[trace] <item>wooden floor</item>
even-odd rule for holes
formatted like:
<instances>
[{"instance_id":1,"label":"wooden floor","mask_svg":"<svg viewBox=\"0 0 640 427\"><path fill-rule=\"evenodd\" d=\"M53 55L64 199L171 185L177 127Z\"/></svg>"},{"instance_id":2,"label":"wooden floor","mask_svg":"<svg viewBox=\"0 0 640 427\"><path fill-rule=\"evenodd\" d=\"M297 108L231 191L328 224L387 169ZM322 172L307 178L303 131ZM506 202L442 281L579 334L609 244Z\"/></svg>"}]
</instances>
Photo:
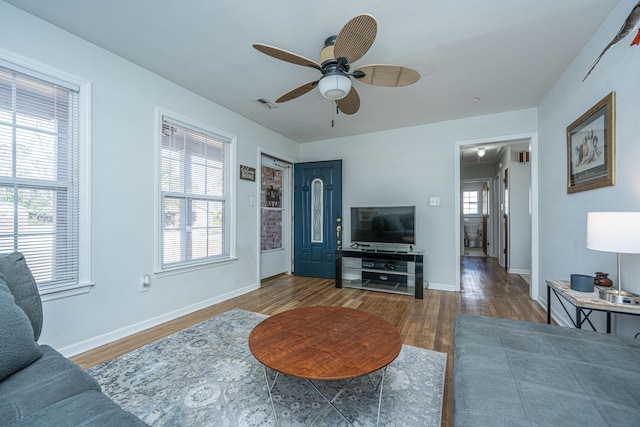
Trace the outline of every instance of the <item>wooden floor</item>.
<instances>
[{"instance_id":1,"label":"wooden floor","mask_svg":"<svg viewBox=\"0 0 640 427\"><path fill-rule=\"evenodd\" d=\"M539 304L528 297L528 284L518 275L509 275L493 258L479 257L461 257L461 293L425 289L424 300L417 300L409 296L351 289L336 289L333 280L302 277L286 276L265 283L260 289L224 302L75 357L71 359L85 369L111 359L153 341L232 309L238 308L270 315L302 306L319 305L339 305L363 310L380 316L396 326L406 344L448 353L442 426L451 426L451 374L453 350L453 329L455 317L461 313L469 313L546 323L546 313Z\"/></svg>"}]
</instances>

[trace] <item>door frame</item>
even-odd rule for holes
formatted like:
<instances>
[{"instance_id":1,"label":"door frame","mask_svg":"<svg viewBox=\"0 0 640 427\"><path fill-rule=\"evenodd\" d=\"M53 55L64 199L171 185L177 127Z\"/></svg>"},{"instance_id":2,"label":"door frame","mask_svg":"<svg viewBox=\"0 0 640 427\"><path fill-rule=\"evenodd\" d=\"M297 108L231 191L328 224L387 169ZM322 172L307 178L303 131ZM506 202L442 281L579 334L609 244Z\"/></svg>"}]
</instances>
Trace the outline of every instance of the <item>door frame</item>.
<instances>
[{"instance_id":1,"label":"door frame","mask_svg":"<svg viewBox=\"0 0 640 427\"><path fill-rule=\"evenodd\" d=\"M286 248L288 261L286 274L291 274L293 266L293 186L293 165L296 160L259 146L257 156L256 187L256 196L252 196L250 202L251 206L256 208L256 239L257 243L256 248L257 251L256 256L257 263L256 274L256 283L261 287L261 268L262 254L260 242L261 238L261 211L260 207L262 179L261 178L261 173L262 155L281 160L291 164L291 167L287 169L289 176L289 184L288 205L286 209L290 214L291 218L286 223L289 228L289 238L288 247ZM286 224L283 218L283 227Z\"/></svg>"},{"instance_id":2,"label":"door frame","mask_svg":"<svg viewBox=\"0 0 640 427\"><path fill-rule=\"evenodd\" d=\"M538 133L523 133L525 134L508 135L496 137L456 141L454 149L454 207L456 214L454 218L454 263L456 272L455 277L455 291L459 292L461 288L460 244L461 210L460 190L461 180L460 175L461 171L460 160L462 147L472 145L480 145L492 143L505 143L518 140L529 140L529 145L531 168L531 284L529 288L529 295L531 299L539 301L539 283L540 278L539 269L539 192Z\"/></svg>"},{"instance_id":3,"label":"door frame","mask_svg":"<svg viewBox=\"0 0 640 427\"><path fill-rule=\"evenodd\" d=\"M510 191L509 184L509 168L507 167L503 169L502 190L502 197L504 208L502 215L503 223L502 222L503 232L503 241L504 267L506 272L509 273L509 267L510 253L509 255L510 246L509 242L510 236L510 200L511 202L509 191Z\"/></svg>"},{"instance_id":4,"label":"door frame","mask_svg":"<svg viewBox=\"0 0 640 427\"><path fill-rule=\"evenodd\" d=\"M482 224L483 228L482 235L482 241L483 253L487 256L489 256L488 250L489 242L489 217L492 211L490 207L491 202L490 201L491 194L490 191L490 180L486 179L482 181Z\"/></svg>"}]
</instances>

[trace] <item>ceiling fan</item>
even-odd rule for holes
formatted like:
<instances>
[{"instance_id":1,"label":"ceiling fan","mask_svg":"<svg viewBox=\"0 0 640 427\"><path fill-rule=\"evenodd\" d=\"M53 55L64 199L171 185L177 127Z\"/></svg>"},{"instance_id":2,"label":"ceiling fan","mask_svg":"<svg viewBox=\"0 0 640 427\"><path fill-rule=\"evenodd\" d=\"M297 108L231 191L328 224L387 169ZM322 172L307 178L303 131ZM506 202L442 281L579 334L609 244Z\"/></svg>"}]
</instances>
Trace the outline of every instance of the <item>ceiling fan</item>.
<instances>
[{"instance_id":1,"label":"ceiling fan","mask_svg":"<svg viewBox=\"0 0 640 427\"><path fill-rule=\"evenodd\" d=\"M377 32L377 22L371 14L360 14L349 20L337 35L326 39L324 47L320 53L320 63L288 51L272 46L260 43L254 43L253 47L259 51L274 58L298 65L309 67L319 70L322 74L319 79L302 85L286 93L277 99L276 103L287 102L307 93L316 87L325 98L336 102L338 109L345 114L354 114L360 109L360 99L356 90L352 85L351 78L375 86L396 87L409 85L418 81L420 77L419 73L409 68L393 65L368 65L359 67L350 73L351 64L358 60L369 50L375 39Z\"/></svg>"}]
</instances>

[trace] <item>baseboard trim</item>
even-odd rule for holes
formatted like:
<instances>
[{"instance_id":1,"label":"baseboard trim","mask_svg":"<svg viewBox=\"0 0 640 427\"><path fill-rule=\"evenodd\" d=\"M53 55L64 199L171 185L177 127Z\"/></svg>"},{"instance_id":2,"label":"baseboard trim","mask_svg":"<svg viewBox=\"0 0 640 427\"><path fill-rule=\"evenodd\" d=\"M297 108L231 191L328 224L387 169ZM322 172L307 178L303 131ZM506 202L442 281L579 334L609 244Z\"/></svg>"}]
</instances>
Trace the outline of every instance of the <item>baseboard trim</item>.
<instances>
[{"instance_id":1,"label":"baseboard trim","mask_svg":"<svg viewBox=\"0 0 640 427\"><path fill-rule=\"evenodd\" d=\"M557 310L552 307L551 310L551 319L556 322L557 325L565 327L569 327L574 328L573 324L563 315L563 312ZM547 310L547 302L542 300L543 299L539 298L535 301L537 301L539 305L543 308L546 313Z\"/></svg>"},{"instance_id":2,"label":"baseboard trim","mask_svg":"<svg viewBox=\"0 0 640 427\"><path fill-rule=\"evenodd\" d=\"M60 353L69 358L132 335L142 331L148 329L208 307L255 290L261 287L257 284L250 285L207 300L201 301L195 304L157 316L153 318L139 322L81 342L57 349Z\"/></svg>"},{"instance_id":3,"label":"baseboard trim","mask_svg":"<svg viewBox=\"0 0 640 427\"><path fill-rule=\"evenodd\" d=\"M551 313L551 318L560 326L574 328L574 326L563 314L563 312L558 311L552 308Z\"/></svg>"},{"instance_id":4,"label":"baseboard trim","mask_svg":"<svg viewBox=\"0 0 640 427\"><path fill-rule=\"evenodd\" d=\"M509 269L508 273L511 274L518 274L527 275L531 275L531 270L529 269Z\"/></svg>"},{"instance_id":5,"label":"baseboard trim","mask_svg":"<svg viewBox=\"0 0 640 427\"><path fill-rule=\"evenodd\" d=\"M436 290L455 292L456 291L455 286L456 285L442 284L430 282L425 282L425 289Z\"/></svg>"}]
</instances>

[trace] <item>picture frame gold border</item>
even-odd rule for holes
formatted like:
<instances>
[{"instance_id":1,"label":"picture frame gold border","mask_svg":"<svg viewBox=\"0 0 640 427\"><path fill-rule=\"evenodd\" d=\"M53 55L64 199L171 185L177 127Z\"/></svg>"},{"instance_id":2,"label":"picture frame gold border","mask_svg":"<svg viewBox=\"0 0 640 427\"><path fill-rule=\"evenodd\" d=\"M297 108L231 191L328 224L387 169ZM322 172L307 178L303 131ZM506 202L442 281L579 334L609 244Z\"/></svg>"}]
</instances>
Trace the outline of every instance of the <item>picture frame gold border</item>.
<instances>
[{"instance_id":1,"label":"picture frame gold border","mask_svg":"<svg viewBox=\"0 0 640 427\"><path fill-rule=\"evenodd\" d=\"M567 193L569 194L609 186L615 185L615 91L612 91L586 112L567 127L566 133L567 143ZM582 128L586 122L598 115L602 113L605 117L604 147L605 155L605 164L606 176L591 180L587 179L579 183L575 183L575 178L572 174L572 133Z\"/></svg>"}]
</instances>

